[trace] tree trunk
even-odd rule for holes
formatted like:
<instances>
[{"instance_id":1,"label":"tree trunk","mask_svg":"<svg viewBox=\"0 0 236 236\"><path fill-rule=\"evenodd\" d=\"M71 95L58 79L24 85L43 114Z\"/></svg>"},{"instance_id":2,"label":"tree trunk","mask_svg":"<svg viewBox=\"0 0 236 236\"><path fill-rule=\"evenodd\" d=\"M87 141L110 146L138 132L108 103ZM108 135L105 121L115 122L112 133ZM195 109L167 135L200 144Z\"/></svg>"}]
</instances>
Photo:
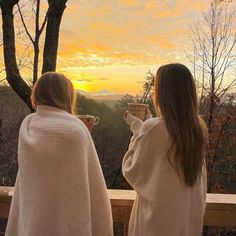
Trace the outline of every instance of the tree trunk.
<instances>
[{"instance_id":1,"label":"tree trunk","mask_svg":"<svg viewBox=\"0 0 236 236\"><path fill-rule=\"evenodd\" d=\"M212 126L213 116L215 105L215 79L214 70L212 70L211 75L211 87L210 96L209 113L208 124L209 132L211 132Z\"/></svg>"},{"instance_id":2,"label":"tree trunk","mask_svg":"<svg viewBox=\"0 0 236 236\"><path fill-rule=\"evenodd\" d=\"M213 123L214 119L213 118L215 107L215 76L214 69L212 66L211 71L211 87L209 101L209 107L208 126L209 143L209 147L210 155L207 159L208 159L208 164L207 168L208 174L208 184L207 182L208 188L207 187L208 192L211 192L211 188L213 187L213 181L214 183L213 176L214 159L211 153L214 144L213 143L213 136L212 138L213 132Z\"/></svg>"},{"instance_id":3,"label":"tree trunk","mask_svg":"<svg viewBox=\"0 0 236 236\"><path fill-rule=\"evenodd\" d=\"M38 68L39 54L39 50L38 41L35 41L34 46L34 56L33 71L33 85L35 84L38 78Z\"/></svg>"},{"instance_id":4,"label":"tree trunk","mask_svg":"<svg viewBox=\"0 0 236 236\"><path fill-rule=\"evenodd\" d=\"M34 54L33 71L33 85L35 84L38 78L38 72L39 54L39 49L40 31L39 27L40 9L40 0L37 0L36 2L36 6L35 23L35 39L33 43L34 49Z\"/></svg>"},{"instance_id":5,"label":"tree trunk","mask_svg":"<svg viewBox=\"0 0 236 236\"><path fill-rule=\"evenodd\" d=\"M3 142L3 138L2 129L2 122L3 124L2 120L4 119L0 118L0 144L4 143ZM2 144L0 147L2 148ZM0 150L1 152L1 148Z\"/></svg>"},{"instance_id":6,"label":"tree trunk","mask_svg":"<svg viewBox=\"0 0 236 236\"><path fill-rule=\"evenodd\" d=\"M32 112L33 110L30 100L31 90L31 89L27 84L22 78L18 69L16 60L15 47L15 42L14 23L14 19L13 10L14 6L18 3L18 0L13 0L11 1L7 0L3 0L0 2L0 6L2 11L2 20L3 38L4 54L4 58L6 73L6 78L8 82L15 92L17 93L30 109Z\"/></svg>"},{"instance_id":7,"label":"tree trunk","mask_svg":"<svg viewBox=\"0 0 236 236\"><path fill-rule=\"evenodd\" d=\"M49 6L49 11L47 24L45 41L43 55L43 61L42 74L49 71L55 71L56 69L57 54L59 37L59 33L62 16L65 9L67 0L48 0Z\"/></svg>"}]
</instances>

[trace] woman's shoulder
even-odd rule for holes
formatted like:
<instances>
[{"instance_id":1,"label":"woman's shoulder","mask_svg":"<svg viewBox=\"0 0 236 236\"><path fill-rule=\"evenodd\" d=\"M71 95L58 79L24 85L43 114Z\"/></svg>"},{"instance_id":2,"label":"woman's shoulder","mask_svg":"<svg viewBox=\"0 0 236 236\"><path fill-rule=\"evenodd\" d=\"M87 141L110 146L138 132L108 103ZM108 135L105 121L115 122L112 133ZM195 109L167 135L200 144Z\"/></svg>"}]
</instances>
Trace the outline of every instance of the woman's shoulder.
<instances>
[{"instance_id":1,"label":"woman's shoulder","mask_svg":"<svg viewBox=\"0 0 236 236\"><path fill-rule=\"evenodd\" d=\"M21 126L23 126L27 123L30 121L28 120L30 120L37 115L35 114L37 113L31 113L27 115L23 120L21 124Z\"/></svg>"},{"instance_id":2,"label":"woman's shoulder","mask_svg":"<svg viewBox=\"0 0 236 236\"><path fill-rule=\"evenodd\" d=\"M56 127L57 131L57 132L69 134L77 136L77 135L81 136L83 133L85 136L87 130L86 125L85 127L84 123L74 116L68 113L64 113L54 117L51 117L47 122L47 127L51 130L53 131Z\"/></svg>"},{"instance_id":3,"label":"woman's shoulder","mask_svg":"<svg viewBox=\"0 0 236 236\"><path fill-rule=\"evenodd\" d=\"M154 117L156 118L151 118L147 120L144 122L143 123L141 130L141 132L145 132L146 133L155 128L159 128L163 126L164 124L164 119L160 117Z\"/></svg>"},{"instance_id":4,"label":"woman's shoulder","mask_svg":"<svg viewBox=\"0 0 236 236\"><path fill-rule=\"evenodd\" d=\"M27 129L27 130L36 132L38 134L42 134L46 133L47 135L51 134L52 135L73 136L84 137L88 135L87 129L83 122L74 116L68 113L52 113L48 115L41 115L37 113L33 113L27 116L26 116L21 125L21 129Z\"/></svg>"},{"instance_id":5,"label":"woman's shoulder","mask_svg":"<svg viewBox=\"0 0 236 236\"><path fill-rule=\"evenodd\" d=\"M153 145L153 147L157 146L160 150L160 147L164 148L169 145L170 139L169 133L166 126L165 121L165 119L158 117L157 118L153 118L149 119L143 123L143 124L140 131L140 135L143 135L144 140L147 142L148 142Z\"/></svg>"}]
</instances>

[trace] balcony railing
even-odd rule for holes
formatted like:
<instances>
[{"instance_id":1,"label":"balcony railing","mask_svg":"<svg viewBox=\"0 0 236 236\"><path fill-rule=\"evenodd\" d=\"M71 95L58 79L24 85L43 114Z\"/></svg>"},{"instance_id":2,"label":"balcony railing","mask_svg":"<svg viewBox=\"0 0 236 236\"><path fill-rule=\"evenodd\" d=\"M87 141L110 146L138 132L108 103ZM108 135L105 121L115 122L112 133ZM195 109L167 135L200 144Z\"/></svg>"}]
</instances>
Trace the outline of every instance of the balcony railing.
<instances>
[{"instance_id":1,"label":"balcony railing","mask_svg":"<svg viewBox=\"0 0 236 236\"><path fill-rule=\"evenodd\" d=\"M228 227L236 226L236 194L207 194L207 203L206 210L204 218L204 224L206 225L223 226ZM132 207L136 195L135 191L131 190L121 190L109 189L108 192L111 203L113 216L113 221L118 223L122 223L124 228L124 235L126 236L127 234L129 220ZM0 218L8 218L11 200L14 189L13 187L0 187Z\"/></svg>"}]
</instances>

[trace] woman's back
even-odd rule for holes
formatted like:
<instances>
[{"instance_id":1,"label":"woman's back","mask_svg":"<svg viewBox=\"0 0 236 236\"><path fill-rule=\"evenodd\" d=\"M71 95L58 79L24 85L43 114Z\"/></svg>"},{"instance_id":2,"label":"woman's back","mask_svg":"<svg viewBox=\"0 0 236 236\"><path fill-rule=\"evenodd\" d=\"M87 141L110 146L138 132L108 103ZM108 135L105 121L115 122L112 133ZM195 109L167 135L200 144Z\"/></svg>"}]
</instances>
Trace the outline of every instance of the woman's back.
<instances>
[{"instance_id":1,"label":"woman's back","mask_svg":"<svg viewBox=\"0 0 236 236\"><path fill-rule=\"evenodd\" d=\"M26 117L22 124L20 131L18 152L19 170L6 233L7 236L18 236L22 235L26 236L37 235L51 236L70 235L112 235L112 228L110 203L107 195L106 188L101 169L93 142L87 129L82 122L70 114L59 109L48 106L39 106L37 112Z\"/></svg>"},{"instance_id":2,"label":"woman's back","mask_svg":"<svg viewBox=\"0 0 236 236\"><path fill-rule=\"evenodd\" d=\"M183 236L199 236L201 233L202 222L205 208L206 186L206 178L205 167L203 167L203 173L192 188L185 184L174 167L169 163L168 151L171 144L171 139L165 124L165 120L161 118L155 118L147 120L143 124L137 125L138 121L134 118L131 124L131 131L136 134L123 161L123 173L127 180L134 188L138 194L132 213L129 230L129 235L160 235L166 236L170 235Z\"/></svg>"},{"instance_id":3,"label":"woman's back","mask_svg":"<svg viewBox=\"0 0 236 236\"><path fill-rule=\"evenodd\" d=\"M207 130L203 121L199 115L197 93L193 77L189 69L184 65L177 63L174 63L161 66L157 71L157 75L154 81L154 97L153 101L156 113L160 117L143 122L126 112L124 117L133 134L129 148L123 160L123 174L127 180L138 193L132 212L129 230L130 235L135 235L166 236L170 235L181 236L200 236L202 229L203 216L205 211L206 189L206 174L204 157L207 144Z\"/></svg>"}]
</instances>

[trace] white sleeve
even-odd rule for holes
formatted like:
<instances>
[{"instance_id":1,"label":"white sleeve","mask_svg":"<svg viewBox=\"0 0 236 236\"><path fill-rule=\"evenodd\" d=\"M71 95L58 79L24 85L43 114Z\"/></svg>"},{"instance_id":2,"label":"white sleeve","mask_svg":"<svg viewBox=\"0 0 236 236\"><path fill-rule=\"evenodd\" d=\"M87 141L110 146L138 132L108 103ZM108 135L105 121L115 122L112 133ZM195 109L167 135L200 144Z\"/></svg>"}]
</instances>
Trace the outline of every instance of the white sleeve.
<instances>
[{"instance_id":1,"label":"white sleeve","mask_svg":"<svg viewBox=\"0 0 236 236\"><path fill-rule=\"evenodd\" d=\"M152 129L153 125L146 124L146 122L144 122L137 136L133 136L133 139L130 144L128 150L125 155L123 159L122 166L122 171L124 176L131 186L138 192L140 191L148 180L151 174L153 165L155 160L155 158L158 154L159 150L158 139L156 131Z\"/></svg>"},{"instance_id":2,"label":"white sleeve","mask_svg":"<svg viewBox=\"0 0 236 236\"><path fill-rule=\"evenodd\" d=\"M143 172L143 166L142 164L146 155L147 144L145 141L145 135L142 134L136 138L133 138L130 143L129 148L125 155L123 159L122 166L122 172L124 177L135 190L140 186L143 181L143 175L140 174L140 172Z\"/></svg>"}]
</instances>

